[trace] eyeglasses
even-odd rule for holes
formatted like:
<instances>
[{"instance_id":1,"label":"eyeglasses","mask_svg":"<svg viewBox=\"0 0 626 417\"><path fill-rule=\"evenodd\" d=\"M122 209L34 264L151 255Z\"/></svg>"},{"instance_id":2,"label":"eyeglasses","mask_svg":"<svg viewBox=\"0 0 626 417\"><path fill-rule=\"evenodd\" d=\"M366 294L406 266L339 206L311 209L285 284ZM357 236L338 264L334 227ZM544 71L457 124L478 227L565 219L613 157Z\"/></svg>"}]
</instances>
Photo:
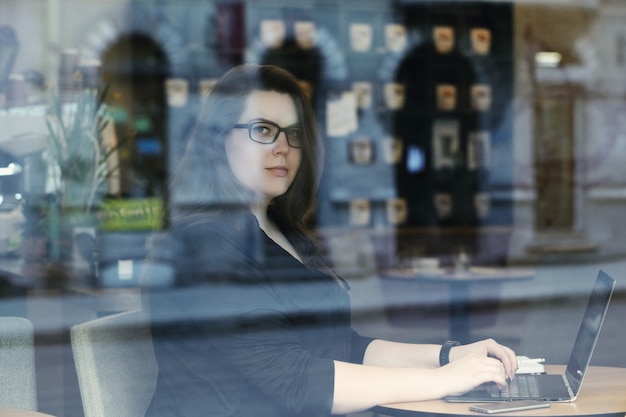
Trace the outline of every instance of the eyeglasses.
<instances>
[{"instance_id":1,"label":"eyeglasses","mask_svg":"<svg viewBox=\"0 0 626 417\"><path fill-rule=\"evenodd\" d=\"M283 128L270 121L260 120L258 121L253 121L246 124L236 124L232 128L247 129L249 134L249 137L252 141L263 144L273 144L277 139L281 132L285 132L288 145L294 148L301 148L301 129L297 126L291 126Z\"/></svg>"}]
</instances>

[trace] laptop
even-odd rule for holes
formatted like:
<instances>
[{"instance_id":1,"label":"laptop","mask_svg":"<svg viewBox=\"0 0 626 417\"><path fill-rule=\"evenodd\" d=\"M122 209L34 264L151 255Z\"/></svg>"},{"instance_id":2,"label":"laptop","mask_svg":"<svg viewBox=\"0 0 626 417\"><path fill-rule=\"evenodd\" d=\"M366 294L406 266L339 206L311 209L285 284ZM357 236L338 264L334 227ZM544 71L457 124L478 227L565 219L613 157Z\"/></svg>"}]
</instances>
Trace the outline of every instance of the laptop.
<instances>
[{"instance_id":1,"label":"laptop","mask_svg":"<svg viewBox=\"0 0 626 417\"><path fill-rule=\"evenodd\" d=\"M536 374L517 375L510 385L501 390L496 384L484 384L463 394L447 396L445 401L452 402L481 402L527 400L563 402L570 402L576 399L579 392L602 326L615 285L615 280L600 269L591 294L564 375L547 374Z\"/></svg>"}]
</instances>

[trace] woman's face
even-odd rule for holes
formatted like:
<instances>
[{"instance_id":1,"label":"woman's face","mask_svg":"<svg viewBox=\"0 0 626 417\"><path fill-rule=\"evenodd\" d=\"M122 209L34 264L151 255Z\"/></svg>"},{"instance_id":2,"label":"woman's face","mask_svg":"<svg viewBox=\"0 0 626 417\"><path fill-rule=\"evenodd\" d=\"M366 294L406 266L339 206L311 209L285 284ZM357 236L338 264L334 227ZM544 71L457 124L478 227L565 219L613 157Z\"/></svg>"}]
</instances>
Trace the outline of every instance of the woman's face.
<instances>
[{"instance_id":1,"label":"woman's face","mask_svg":"<svg viewBox=\"0 0 626 417\"><path fill-rule=\"evenodd\" d=\"M260 198L270 200L285 193L294 180L301 162L301 149L289 145L285 131L281 131L273 144L257 143L250 139L249 129L243 128L234 128L226 141L226 153L231 168L236 178L247 188ZM289 95L271 91L253 91L247 98L245 108L237 123L239 125L260 121L273 123L279 127L284 128L296 126L300 121L293 100ZM263 133L262 124L257 133Z\"/></svg>"}]
</instances>

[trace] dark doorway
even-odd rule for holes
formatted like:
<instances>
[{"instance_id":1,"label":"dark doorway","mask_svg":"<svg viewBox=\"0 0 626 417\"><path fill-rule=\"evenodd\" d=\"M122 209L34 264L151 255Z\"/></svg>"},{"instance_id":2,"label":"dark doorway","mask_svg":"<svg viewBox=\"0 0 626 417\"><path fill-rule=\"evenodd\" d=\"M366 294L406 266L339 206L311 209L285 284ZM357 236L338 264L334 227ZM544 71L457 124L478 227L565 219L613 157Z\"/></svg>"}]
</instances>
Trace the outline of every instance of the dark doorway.
<instances>
[{"instance_id":1,"label":"dark doorway","mask_svg":"<svg viewBox=\"0 0 626 417\"><path fill-rule=\"evenodd\" d=\"M106 101L110 108L115 124L115 132L120 145L119 152L120 173L119 196L125 198L139 198L163 196L165 192L167 173L167 108L165 90L165 82L169 72L169 61L163 49L149 36L142 34L129 34L120 38L105 51L102 57L102 69L103 79L108 89Z\"/></svg>"}]
</instances>

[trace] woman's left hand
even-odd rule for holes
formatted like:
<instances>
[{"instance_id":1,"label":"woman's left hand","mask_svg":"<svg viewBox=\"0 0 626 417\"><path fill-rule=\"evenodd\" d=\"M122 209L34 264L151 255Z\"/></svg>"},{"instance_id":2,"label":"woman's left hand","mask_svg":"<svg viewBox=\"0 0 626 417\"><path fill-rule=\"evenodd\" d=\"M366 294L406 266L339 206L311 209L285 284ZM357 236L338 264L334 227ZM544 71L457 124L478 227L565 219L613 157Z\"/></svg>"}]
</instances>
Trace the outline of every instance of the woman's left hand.
<instances>
[{"instance_id":1,"label":"woman's left hand","mask_svg":"<svg viewBox=\"0 0 626 417\"><path fill-rule=\"evenodd\" d=\"M501 361L505 369L505 372L508 378L513 379L518 368L517 358L515 352L507 346L502 345L491 339L487 339L473 343L454 347L450 351L450 362L472 353L475 353L495 358Z\"/></svg>"}]
</instances>

